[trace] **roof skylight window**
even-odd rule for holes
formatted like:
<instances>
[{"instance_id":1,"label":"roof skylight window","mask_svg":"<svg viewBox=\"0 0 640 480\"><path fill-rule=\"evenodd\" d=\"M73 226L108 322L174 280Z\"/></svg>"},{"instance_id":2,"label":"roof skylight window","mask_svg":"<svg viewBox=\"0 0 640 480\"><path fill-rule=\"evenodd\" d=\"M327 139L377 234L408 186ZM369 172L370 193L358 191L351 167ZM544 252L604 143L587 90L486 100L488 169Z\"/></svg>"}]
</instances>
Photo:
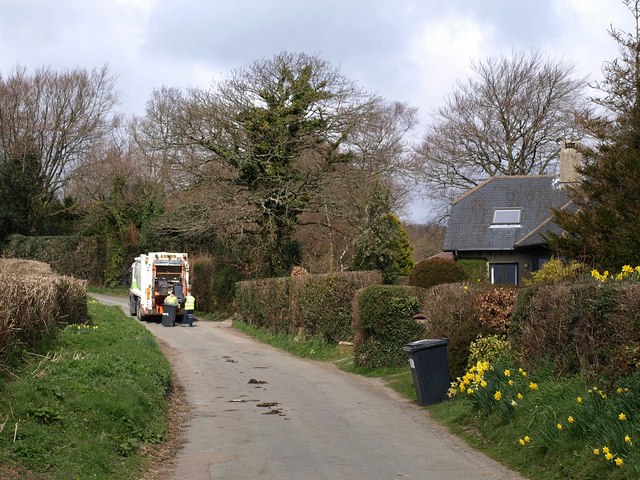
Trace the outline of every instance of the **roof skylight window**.
<instances>
[{"instance_id":1,"label":"roof skylight window","mask_svg":"<svg viewBox=\"0 0 640 480\"><path fill-rule=\"evenodd\" d=\"M520 208L513 208L509 209L494 209L493 224L496 225L505 225L520 224L521 210Z\"/></svg>"}]
</instances>

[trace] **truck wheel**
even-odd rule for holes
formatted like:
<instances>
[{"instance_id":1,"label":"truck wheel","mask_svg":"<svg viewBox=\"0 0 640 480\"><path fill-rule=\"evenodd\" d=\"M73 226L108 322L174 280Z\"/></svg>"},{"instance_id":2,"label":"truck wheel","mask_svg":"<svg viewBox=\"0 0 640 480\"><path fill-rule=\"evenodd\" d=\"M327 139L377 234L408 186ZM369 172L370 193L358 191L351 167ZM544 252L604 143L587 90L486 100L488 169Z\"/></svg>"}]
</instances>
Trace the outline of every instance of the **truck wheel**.
<instances>
[{"instance_id":1,"label":"truck wheel","mask_svg":"<svg viewBox=\"0 0 640 480\"><path fill-rule=\"evenodd\" d=\"M142 314L142 311L139 302L136 302L136 314L137 318L139 321L143 321L146 320L145 315Z\"/></svg>"},{"instance_id":2,"label":"truck wheel","mask_svg":"<svg viewBox=\"0 0 640 480\"><path fill-rule=\"evenodd\" d=\"M136 316L137 314L137 297L130 295L129 300L129 305L130 315L132 316Z\"/></svg>"}]
</instances>

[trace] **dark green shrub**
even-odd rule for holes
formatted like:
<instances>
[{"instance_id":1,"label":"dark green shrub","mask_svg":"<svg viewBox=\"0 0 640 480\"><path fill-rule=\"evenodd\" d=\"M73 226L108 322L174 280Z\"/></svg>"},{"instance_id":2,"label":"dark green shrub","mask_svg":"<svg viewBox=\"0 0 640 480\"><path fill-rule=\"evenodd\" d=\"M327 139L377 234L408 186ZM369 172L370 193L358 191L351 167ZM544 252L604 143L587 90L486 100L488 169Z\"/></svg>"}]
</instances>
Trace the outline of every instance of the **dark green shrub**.
<instances>
[{"instance_id":1,"label":"dark green shrub","mask_svg":"<svg viewBox=\"0 0 640 480\"><path fill-rule=\"evenodd\" d=\"M368 368L395 367L403 365L407 360L407 355L401 348L410 342L423 338L424 334L424 326L416 321L413 316L420 311L425 293L424 289L406 286L389 286L377 285L368 287L357 293L355 300L357 307L354 311L354 323L356 330L356 339L354 360L355 366Z\"/></svg>"},{"instance_id":2,"label":"dark green shrub","mask_svg":"<svg viewBox=\"0 0 640 480\"><path fill-rule=\"evenodd\" d=\"M228 313L234 300L236 283L241 280L242 275L239 269L225 261L208 256L199 256L192 259L191 264L192 286L194 295L197 303L196 308L203 311L211 312Z\"/></svg>"},{"instance_id":3,"label":"dark green shrub","mask_svg":"<svg viewBox=\"0 0 640 480\"><path fill-rule=\"evenodd\" d=\"M190 281L192 288L192 292L196 300L196 306L197 310L211 312L215 312L215 303L213 290L214 262L212 257L206 256L197 256L190 259Z\"/></svg>"},{"instance_id":4,"label":"dark green shrub","mask_svg":"<svg viewBox=\"0 0 640 480\"><path fill-rule=\"evenodd\" d=\"M242 274L239 268L231 264L219 262L214 270L213 283L213 292L216 311L228 311L233 303L235 293L236 283L242 279Z\"/></svg>"},{"instance_id":5,"label":"dark green shrub","mask_svg":"<svg viewBox=\"0 0 640 480\"><path fill-rule=\"evenodd\" d=\"M468 278L463 268L455 262L440 258L432 258L421 261L417 264L409 277L409 285L425 288L429 288L436 285L447 283L454 283L463 281Z\"/></svg>"},{"instance_id":6,"label":"dark green shrub","mask_svg":"<svg viewBox=\"0 0 640 480\"><path fill-rule=\"evenodd\" d=\"M489 282L488 272L488 268L486 260L478 259L460 259L455 262L464 269L466 275L470 282Z\"/></svg>"}]
</instances>

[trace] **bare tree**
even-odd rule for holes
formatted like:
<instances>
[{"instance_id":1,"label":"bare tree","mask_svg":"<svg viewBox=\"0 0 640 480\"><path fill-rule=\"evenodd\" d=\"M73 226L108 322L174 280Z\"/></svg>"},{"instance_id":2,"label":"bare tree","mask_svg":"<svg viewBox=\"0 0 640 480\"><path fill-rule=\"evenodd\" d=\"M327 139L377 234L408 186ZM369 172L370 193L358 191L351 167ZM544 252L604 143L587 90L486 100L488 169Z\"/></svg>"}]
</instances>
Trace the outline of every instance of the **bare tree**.
<instances>
[{"instance_id":1,"label":"bare tree","mask_svg":"<svg viewBox=\"0 0 640 480\"><path fill-rule=\"evenodd\" d=\"M24 68L17 68L7 77L0 76L0 163L11 161L18 167L34 157L39 164L37 177L40 184L38 198L31 200L33 207L29 213L28 233L34 233L38 224L47 214L47 208L56 197L63 192L72 171L82 162L96 141L112 130L113 125L109 115L116 102L114 89L115 81L106 67L88 72L80 68L60 73L43 67L30 76Z\"/></svg>"},{"instance_id":2,"label":"bare tree","mask_svg":"<svg viewBox=\"0 0 640 480\"><path fill-rule=\"evenodd\" d=\"M586 85L585 79L575 77L573 65L545 59L541 53L535 51L530 54L515 53L510 57L490 57L487 61L471 64L475 75L464 82L459 82L444 105L435 112L434 120L416 151L416 159L420 166L420 180L429 196L437 200L448 200L491 176L543 174L556 170L559 150L558 139L579 139L580 134L576 125L576 114L583 109L583 90Z\"/></svg>"}]
</instances>

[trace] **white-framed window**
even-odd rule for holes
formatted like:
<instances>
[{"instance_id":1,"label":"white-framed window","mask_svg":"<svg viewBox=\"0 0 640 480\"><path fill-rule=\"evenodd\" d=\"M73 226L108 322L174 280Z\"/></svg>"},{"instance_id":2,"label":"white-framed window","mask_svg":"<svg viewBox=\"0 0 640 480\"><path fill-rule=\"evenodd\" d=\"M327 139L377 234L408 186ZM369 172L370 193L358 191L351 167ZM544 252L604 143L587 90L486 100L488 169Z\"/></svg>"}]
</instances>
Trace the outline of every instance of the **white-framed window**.
<instances>
[{"instance_id":1,"label":"white-framed window","mask_svg":"<svg viewBox=\"0 0 640 480\"><path fill-rule=\"evenodd\" d=\"M518 263L491 263L490 268L491 283L495 284L518 285Z\"/></svg>"},{"instance_id":2,"label":"white-framed window","mask_svg":"<svg viewBox=\"0 0 640 480\"><path fill-rule=\"evenodd\" d=\"M521 212L521 208L505 208L503 209L494 209L493 222L491 222L495 225L516 224L520 224Z\"/></svg>"}]
</instances>

